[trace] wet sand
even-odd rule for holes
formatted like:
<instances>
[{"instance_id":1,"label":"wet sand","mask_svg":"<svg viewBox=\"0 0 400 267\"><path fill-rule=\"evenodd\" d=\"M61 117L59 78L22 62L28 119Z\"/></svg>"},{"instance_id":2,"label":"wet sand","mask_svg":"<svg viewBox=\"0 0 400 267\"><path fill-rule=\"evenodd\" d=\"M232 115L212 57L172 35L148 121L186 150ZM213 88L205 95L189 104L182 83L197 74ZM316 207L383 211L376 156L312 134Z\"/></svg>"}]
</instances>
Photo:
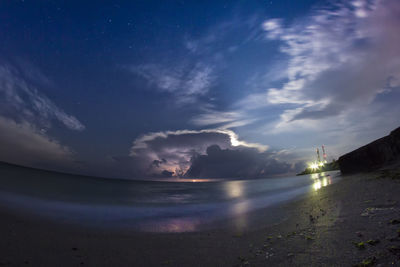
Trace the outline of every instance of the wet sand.
<instances>
[{"instance_id":1,"label":"wet sand","mask_svg":"<svg viewBox=\"0 0 400 267\"><path fill-rule=\"evenodd\" d=\"M41 220L14 213L0 204L0 266L350 266L370 262L374 264L384 266L400 264L400 240L398 231L400 227L400 169L393 169L389 171L344 176L339 182L327 187L318 188L301 199L282 205L287 215L286 219L275 225L263 224L262 217L268 217L270 210L258 210L260 226L253 230L238 231L231 227L207 231L190 233L152 233L107 231L82 228Z\"/></svg>"}]
</instances>

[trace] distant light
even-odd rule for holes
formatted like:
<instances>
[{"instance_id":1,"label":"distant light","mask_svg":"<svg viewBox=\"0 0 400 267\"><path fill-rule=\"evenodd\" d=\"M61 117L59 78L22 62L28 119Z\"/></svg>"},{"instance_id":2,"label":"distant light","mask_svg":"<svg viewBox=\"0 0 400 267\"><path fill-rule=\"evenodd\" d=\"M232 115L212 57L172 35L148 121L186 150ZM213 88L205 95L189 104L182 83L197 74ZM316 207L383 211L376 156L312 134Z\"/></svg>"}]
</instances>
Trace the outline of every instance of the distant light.
<instances>
[{"instance_id":1,"label":"distant light","mask_svg":"<svg viewBox=\"0 0 400 267\"><path fill-rule=\"evenodd\" d=\"M309 164L309 168L313 170L315 170L319 168L318 164L314 162L314 163Z\"/></svg>"},{"instance_id":2,"label":"distant light","mask_svg":"<svg viewBox=\"0 0 400 267\"><path fill-rule=\"evenodd\" d=\"M319 165L321 167L325 164L322 162L320 162Z\"/></svg>"}]
</instances>

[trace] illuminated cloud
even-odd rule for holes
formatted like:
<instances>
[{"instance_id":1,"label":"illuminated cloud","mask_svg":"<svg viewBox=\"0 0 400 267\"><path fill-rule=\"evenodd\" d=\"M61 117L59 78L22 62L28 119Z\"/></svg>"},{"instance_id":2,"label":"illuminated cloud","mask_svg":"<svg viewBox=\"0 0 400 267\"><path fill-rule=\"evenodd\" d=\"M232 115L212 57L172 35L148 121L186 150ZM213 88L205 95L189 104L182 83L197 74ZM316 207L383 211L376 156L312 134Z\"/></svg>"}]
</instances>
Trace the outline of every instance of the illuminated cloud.
<instances>
[{"instance_id":1,"label":"illuminated cloud","mask_svg":"<svg viewBox=\"0 0 400 267\"><path fill-rule=\"evenodd\" d=\"M296 166L283 161L276 160L275 153L263 152L261 153L254 149L244 148L239 150L227 149L222 149L217 145L213 145L208 147L205 155L196 155L192 157L190 167L186 173L186 176L195 178L199 177L216 178L256 178L269 177L274 175L283 174L294 173Z\"/></svg>"},{"instance_id":2,"label":"illuminated cloud","mask_svg":"<svg viewBox=\"0 0 400 267\"><path fill-rule=\"evenodd\" d=\"M141 162L140 167L145 174L152 175L160 173L164 170L172 172L176 175L183 175L191 165L191 158L195 155L206 153L207 148L212 145L217 145L223 148L227 148L235 150L239 149L252 149L258 153L265 152L268 148L268 146L255 143L249 143L238 139L237 134L230 130L222 129L214 129L210 130L186 130L159 132L146 134L136 139L131 147L130 156L137 161Z\"/></svg>"},{"instance_id":3,"label":"illuminated cloud","mask_svg":"<svg viewBox=\"0 0 400 267\"><path fill-rule=\"evenodd\" d=\"M165 139L172 136L187 136L189 137L187 140L190 144L192 141L190 137L194 137L204 135L211 135L220 136L224 139L228 138L230 147L240 146L252 148L256 148L260 151L266 151L268 148L268 146L260 144L254 143L250 143L243 141L239 140L237 134L230 130L222 129L208 129L204 130L186 130L170 131L151 133L142 136L134 141L131 150L131 154L135 154L137 150L149 147L149 143L155 140L160 139ZM213 142L216 140L211 140L207 142Z\"/></svg>"}]
</instances>

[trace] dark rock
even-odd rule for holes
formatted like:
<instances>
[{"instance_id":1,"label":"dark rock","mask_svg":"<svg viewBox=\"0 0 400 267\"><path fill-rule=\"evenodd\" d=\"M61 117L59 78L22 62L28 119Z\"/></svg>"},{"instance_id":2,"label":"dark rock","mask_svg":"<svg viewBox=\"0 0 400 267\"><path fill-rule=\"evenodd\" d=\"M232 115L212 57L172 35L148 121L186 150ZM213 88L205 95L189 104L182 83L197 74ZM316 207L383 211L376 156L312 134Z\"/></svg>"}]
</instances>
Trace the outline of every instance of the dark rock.
<instances>
[{"instance_id":1,"label":"dark rock","mask_svg":"<svg viewBox=\"0 0 400 267\"><path fill-rule=\"evenodd\" d=\"M397 219L393 219L389 221L389 223L394 225L399 224L400 224L400 220Z\"/></svg>"},{"instance_id":2,"label":"dark rock","mask_svg":"<svg viewBox=\"0 0 400 267\"><path fill-rule=\"evenodd\" d=\"M359 172L372 171L390 164L400 160L400 127L390 133L390 135L386 136L366 145L355 150L340 157L338 161L339 161L340 171L344 174Z\"/></svg>"},{"instance_id":3,"label":"dark rock","mask_svg":"<svg viewBox=\"0 0 400 267\"><path fill-rule=\"evenodd\" d=\"M391 242L398 241L399 241L398 236L395 236L394 235L386 237L387 240Z\"/></svg>"},{"instance_id":4,"label":"dark rock","mask_svg":"<svg viewBox=\"0 0 400 267\"><path fill-rule=\"evenodd\" d=\"M366 243L370 245L374 246L380 242L377 238L377 240L371 240L373 239L369 240L366 242Z\"/></svg>"},{"instance_id":5,"label":"dark rock","mask_svg":"<svg viewBox=\"0 0 400 267\"><path fill-rule=\"evenodd\" d=\"M400 252L400 247L396 246L392 246L387 249L394 254L399 254Z\"/></svg>"}]
</instances>

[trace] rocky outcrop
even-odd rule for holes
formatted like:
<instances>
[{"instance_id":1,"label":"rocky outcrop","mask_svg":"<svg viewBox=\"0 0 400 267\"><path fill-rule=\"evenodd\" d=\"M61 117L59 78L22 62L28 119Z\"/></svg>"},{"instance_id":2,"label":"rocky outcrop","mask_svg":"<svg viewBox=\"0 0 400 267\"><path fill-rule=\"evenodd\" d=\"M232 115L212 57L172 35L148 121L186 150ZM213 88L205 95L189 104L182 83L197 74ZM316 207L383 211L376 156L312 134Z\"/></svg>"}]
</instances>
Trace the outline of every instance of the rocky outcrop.
<instances>
[{"instance_id":1,"label":"rocky outcrop","mask_svg":"<svg viewBox=\"0 0 400 267\"><path fill-rule=\"evenodd\" d=\"M369 171L375 170L384 166L395 162L400 160L400 127L390 133L390 135L386 136L353 151L340 157L338 161L339 161L340 171L344 174Z\"/></svg>"}]
</instances>

